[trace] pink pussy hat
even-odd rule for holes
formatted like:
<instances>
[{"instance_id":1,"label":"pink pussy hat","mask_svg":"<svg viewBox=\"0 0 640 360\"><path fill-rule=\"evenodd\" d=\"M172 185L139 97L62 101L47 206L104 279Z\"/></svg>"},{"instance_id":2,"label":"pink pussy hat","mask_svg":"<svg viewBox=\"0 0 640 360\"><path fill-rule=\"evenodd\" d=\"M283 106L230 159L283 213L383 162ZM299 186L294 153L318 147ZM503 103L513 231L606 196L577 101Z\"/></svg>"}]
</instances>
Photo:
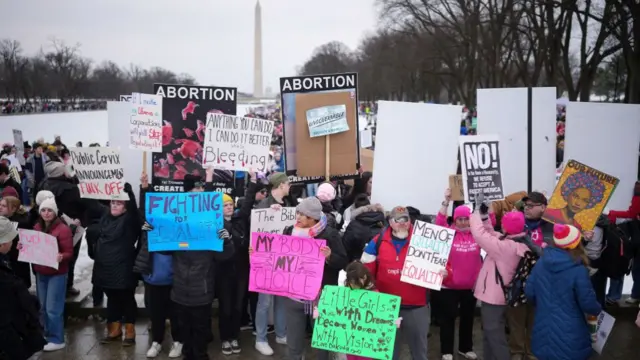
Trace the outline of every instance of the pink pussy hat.
<instances>
[{"instance_id":1,"label":"pink pussy hat","mask_svg":"<svg viewBox=\"0 0 640 360\"><path fill-rule=\"evenodd\" d=\"M336 196L336 191L332 184L330 183L322 183L318 188L316 193L316 197L323 203L330 202L334 200Z\"/></svg>"},{"instance_id":2,"label":"pink pussy hat","mask_svg":"<svg viewBox=\"0 0 640 360\"><path fill-rule=\"evenodd\" d=\"M456 220L459 218L469 218L471 215L471 211L468 206L462 205L457 207L456 207L453 214L453 219Z\"/></svg>"},{"instance_id":3,"label":"pink pussy hat","mask_svg":"<svg viewBox=\"0 0 640 360\"><path fill-rule=\"evenodd\" d=\"M518 211L513 211L505 214L502 219L502 228L505 234L509 235L513 235L521 233L524 231L525 221L524 214Z\"/></svg>"}]
</instances>

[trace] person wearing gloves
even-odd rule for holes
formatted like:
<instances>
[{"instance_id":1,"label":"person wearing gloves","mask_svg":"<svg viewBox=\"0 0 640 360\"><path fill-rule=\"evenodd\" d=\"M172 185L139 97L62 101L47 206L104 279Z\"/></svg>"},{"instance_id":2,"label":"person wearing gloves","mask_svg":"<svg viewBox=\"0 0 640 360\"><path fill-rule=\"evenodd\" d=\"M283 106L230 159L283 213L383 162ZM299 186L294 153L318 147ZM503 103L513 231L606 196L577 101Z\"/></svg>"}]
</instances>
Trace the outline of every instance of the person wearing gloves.
<instances>
[{"instance_id":1,"label":"person wearing gloves","mask_svg":"<svg viewBox=\"0 0 640 360\"><path fill-rule=\"evenodd\" d=\"M451 189L446 189L445 198L435 220L436 225L456 230L445 270L446 274L440 291L431 293L434 307L438 309L438 320L440 324L440 346L443 360L452 360L454 351L455 320L458 313L460 317L458 351L461 356L467 359L477 359L477 355L473 350L473 327L476 299L472 292L482 265L482 259L480 246L476 242L469 229L469 221L471 214L470 208L464 205L456 207L453 213L453 224L449 225L447 221L447 212L451 199Z\"/></svg>"},{"instance_id":2,"label":"person wearing gloves","mask_svg":"<svg viewBox=\"0 0 640 360\"><path fill-rule=\"evenodd\" d=\"M87 230L87 241L90 248L88 253L94 258L94 266L92 278L92 283L102 288L107 296L107 335L101 340L103 344L122 341L124 346L132 346L135 342L135 325L137 306L134 296L138 278L133 269L137 252L136 246L141 230L141 223L138 212L135 195L129 183L125 183L124 191L129 197L129 201L117 200L111 200L109 209L102 216L97 224L91 225L95 229ZM124 340L122 330L124 326Z\"/></svg>"},{"instance_id":3,"label":"person wearing gloves","mask_svg":"<svg viewBox=\"0 0 640 360\"><path fill-rule=\"evenodd\" d=\"M362 255L361 262L367 267L374 278L377 287L380 292L402 297L399 317L403 319L399 330L402 334L396 334L393 359L398 360L403 340L407 341L413 360L427 360L427 340L431 317L428 302L429 290L418 286L400 281L402 271L409 247L414 226L412 225L409 213L406 207L398 206L392 209L389 216L389 227L373 238L366 246Z\"/></svg>"},{"instance_id":4,"label":"person wearing gloves","mask_svg":"<svg viewBox=\"0 0 640 360\"><path fill-rule=\"evenodd\" d=\"M511 356L505 332L505 316L507 308L505 296L500 281L506 284L511 282L519 262L526 252L531 250L524 239L526 238L524 213L516 211L509 212L503 215L501 222L502 234L495 232L489 220L489 208L483 201L483 195L479 193L476 197L476 209L470 218L470 228L471 234L481 248L487 253L476 282L474 292L475 299L482 301L481 314L483 333L483 359L509 360Z\"/></svg>"},{"instance_id":5,"label":"person wearing gloves","mask_svg":"<svg viewBox=\"0 0 640 360\"><path fill-rule=\"evenodd\" d=\"M364 248L368 242L382 231L386 226L386 219L383 207L379 204L370 204L370 200L366 194L359 194L354 201L352 213L352 220L347 227L343 236L343 241L347 254L349 262L360 260Z\"/></svg>"},{"instance_id":6,"label":"person wearing gloves","mask_svg":"<svg viewBox=\"0 0 640 360\"><path fill-rule=\"evenodd\" d=\"M525 290L528 301L535 306L535 318L531 339L532 352L538 360L587 360L593 354L591 332L585 316L597 317L602 310L592 286L587 267L589 260L581 243L582 236L579 230L572 225L554 224L553 247L547 247L529 276Z\"/></svg>"},{"instance_id":7,"label":"person wearing gloves","mask_svg":"<svg viewBox=\"0 0 640 360\"><path fill-rule=\"evenodd\" d=\"M342 218L338 211L333 207L333 202L336 197L336 190L334 186L330 182L326 182L321 184L318 188L316 192L316 196L320 201L322 205L322 212L326 215L327 219L327 225L334 228L339 230L339 225L341 222Z\"/></svg>"},{"instance_id":8,"label":"person wearing gloves","mask_svg":"<svg viewBox=\"0 0 640 360\"><path fill-rule=\"evenodd\" d=\"M59 264L57 269L46 266L33 264L32 266L36 276L37 295L40 302L44 321L45 336L48 343L44 347L44 351L55 351L65 348L64 327L64 310L66 295L66 287L68 267L73 255L73 242L71 230L58 216L58 206L53 198L43 200L39 207L40 216L33 230L46 233L56 238L58 245L58 251L57 260Z\"/></svg>"},{"instance_id":9,"label":"person wearing gloves","mask_svg":"<svg viewBox=\"0 0 640 360\"><path fill-rule=\"evenodd\" d=\"M325 258L325 262L322 283L322 288L326 285L337 285L339 273L347 264L347 257L338 230L329 226L320 201L317 197L310 197L303 200L296 208L296 224L284 229L283 234L326 241L326 245L318 249ZM284 298L286 313L288 359L295 360L300 360L304 358L306 343L306 328L307 320L312 314L314 304L297 298ZM329 359L329 352L322 350L317 350L317 358L321 360ZM320 298L320 292L316 298Z\"/></svg>"}]
</instances>

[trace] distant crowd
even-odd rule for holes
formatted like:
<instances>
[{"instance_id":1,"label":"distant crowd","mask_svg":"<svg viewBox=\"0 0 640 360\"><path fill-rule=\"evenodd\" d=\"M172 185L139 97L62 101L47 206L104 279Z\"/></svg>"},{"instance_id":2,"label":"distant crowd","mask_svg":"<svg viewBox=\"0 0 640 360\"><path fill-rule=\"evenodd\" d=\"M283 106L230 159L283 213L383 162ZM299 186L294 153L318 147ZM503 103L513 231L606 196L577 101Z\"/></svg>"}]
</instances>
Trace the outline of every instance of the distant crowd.
<instances>
[{"instance_id":1,"label":"distant crowd","mask_svg":"<svg viewBox=\"0 0 640 360\"><path fill-rule=\"evenodd\" d=\"M42 102L38 101L30 102L8 101L1 101L1 109L0 114L6 115L11 114L23 114L36 113L59 112L81 111L98 110L105 110L107 102L103 100L98 101L88 101L66 102L62 102L46 101Z\"/></svg>"}]
</instances>

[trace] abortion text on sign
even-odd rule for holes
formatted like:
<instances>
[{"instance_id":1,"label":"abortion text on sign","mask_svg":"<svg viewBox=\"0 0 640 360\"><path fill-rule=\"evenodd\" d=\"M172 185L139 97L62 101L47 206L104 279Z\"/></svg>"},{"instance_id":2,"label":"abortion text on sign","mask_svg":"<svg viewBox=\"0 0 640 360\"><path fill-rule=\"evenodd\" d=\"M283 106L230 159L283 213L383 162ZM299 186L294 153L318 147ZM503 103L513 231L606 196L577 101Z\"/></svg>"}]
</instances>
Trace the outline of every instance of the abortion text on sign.
<instances>
[{"instance_id":1,"label":"abortion text on sign","mask_svg":"<svg viewBox=\"0 0 640 360\"><path fill-rule=\"evenodd\" d=\"M223 242L216 233L224 226L222 192L192 192L190 193L147 193L145 214L148 221L153 226L153 230L148 232L148 243L149 251L202 250L223 251Z\"/></svg>"},{"instance_id":2,"label":"abortion text on sign","mask_svg":"<svg viewBox=\"0 0 640 360\"><path fill-rule=\"evenodd\" d=\"M490 201L500 200L504 198L501 171L499 151L499 142L496 136L463 136L460 141L460 149L464 187L465 201L468 203L474 201L477 194L484 193L485 200Z\"/></svg>"},{"instance_id":3,"label":"abortion text on sign","mask_svg":"<svg viewBox=\"0 0 640 360\"><path fill-rule=\"evenodd\" d=\"M130 142L129 147L132 149L155 152L162 152L162 97L157 95L137 93L133 93L130 100L132 107L130 119Z\"/></svg>"},{"instance_id":4,"label":"abortion text on sign","mask_svg":"<svg viewBox=\"0 0 640 360\"><path fill-rule=\"evenodd\" d=\"M423 287L436 290L440 290L442 284L443 278L439 271L445 269L455 234L454 230L421 221L416 221L413 231L401 276L401 281Z\"/></svg>"},{"instance_id":5,"label":"abortion text on sign","mask_svg":"<svg viewBox=\"0 0 640 360\"><path fill-rule=\"evenodd\" d=\"M203 167L212 166L219 169L242 171L266 171L269 155L269 151L274 125L273 121L255 118L247 118L216 113L208 113L206 122L204 146Z\"/></svg>"},{"instance_id":6,"label":"abortion text on sign","mask_svg":"<svg viewBox=\"0 0 640 360\"><path fill-rule=\"evenodd\" d=\"M344 132L349 130L346 112L346 105L342 104L338 105L327 106L311 109L306 111L306 115L310 136L311 137L316 137L329 135Z\"/></svg>"},{"instance_id":7,"label":"abortion text on sign","mask_svg":"<svg viewBox=\"0 0 640 360\"><path fill-rule=\"evenodd\" d=\"M249 290L256 292L308 300L315 300L321 288L325 259L319 249L327 244L325 240L318 240L311 238L306 238L266 233L251 233L251 240L253 252L250 258L250 277Z\"/></svg>"},{"instance_id":8,"label":"abortion text on sign","mask_svg":"<svg viewBox=\"0 0 640 360\"><path fill-rule=\"evenodd\" d=\"M58 264L57 257L59 252L57 239L53 236L45 233L33 230L18 229L21 247L19 251L18 261L30 263L50 267L58 270Z\"/></svg>"},{"instance_id":9,"label":"abortion text on sign","mask_svg":"<svg viewBox=\"0 0 640 360\"><path fill-rule=\"evenodd\" d=\"M397 328L396 321L399 315L401 299L397 296L365 290L353 290L348 287L334 286L327 286L323 288L318 307L319 315L315 323L312 340L312 347L339 353L344 353L369 358L386 360L392 358Z\"/></svg>"},{"instance_id":10,"label":"abortion text on sign","mask_svg":"<svg viewBox=\"0 0 640 360\"><path fill-rule=\"evenodd\" d=\"M124 169L121 162L119 150L103 147L90 147L88 148L71 148L70 153L74 169L79 182L78 186L82 197L105 200L129 200L129 196L124 190L125 181L124 178Z\"/></svg>"},{"instance_id":11,"label":"abortion text on sign","mask_svg":"<svg viewBox=\"0 0 640 360\"><path fill-rule=\"evenodd\" d=\"M275 210L270 208L262 209L253 209L251 217L251 233L257 232L262 233L282 234L285 227L294 225L296 221L296 212L295 207L283 207L279 210Z\"/></svg>"}]
</instances>

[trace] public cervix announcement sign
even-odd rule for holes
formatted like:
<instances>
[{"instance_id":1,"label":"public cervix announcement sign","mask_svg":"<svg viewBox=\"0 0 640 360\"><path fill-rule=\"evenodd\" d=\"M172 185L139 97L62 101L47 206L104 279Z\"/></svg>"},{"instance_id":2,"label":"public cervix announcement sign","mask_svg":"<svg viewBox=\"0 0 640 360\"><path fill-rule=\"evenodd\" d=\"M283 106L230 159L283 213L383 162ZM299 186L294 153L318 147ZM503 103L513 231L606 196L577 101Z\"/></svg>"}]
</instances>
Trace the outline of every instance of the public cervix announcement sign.
<instances>
[{"instance_id":1,"label":"public cervix announcement sign","mask_svg":"<svg viewBox=\"0 0 640 360\"><path fill-rule=\"evenodd\" d=\"M407 254L401 276L401 281L423 287L440 291L443 279L440 271L445 269L455 234L455 230L420 221L416 221L414 227Z\"/></svg>"},{"instance_id":2,"label":"public cervix announcement sign","mask_svg":"<svg viewBox=\"0 0 640 360\"><path fill-rule=\"evenodd\" d=\"M124 190L125 181L124 176L124 169L121 162L119 150L105 147L90 147L86 148L70 148L70 155L79 183L78 187L80 191L81 197L104 200L129 200L129 196Z\"/></svg>"}]
</instances>

